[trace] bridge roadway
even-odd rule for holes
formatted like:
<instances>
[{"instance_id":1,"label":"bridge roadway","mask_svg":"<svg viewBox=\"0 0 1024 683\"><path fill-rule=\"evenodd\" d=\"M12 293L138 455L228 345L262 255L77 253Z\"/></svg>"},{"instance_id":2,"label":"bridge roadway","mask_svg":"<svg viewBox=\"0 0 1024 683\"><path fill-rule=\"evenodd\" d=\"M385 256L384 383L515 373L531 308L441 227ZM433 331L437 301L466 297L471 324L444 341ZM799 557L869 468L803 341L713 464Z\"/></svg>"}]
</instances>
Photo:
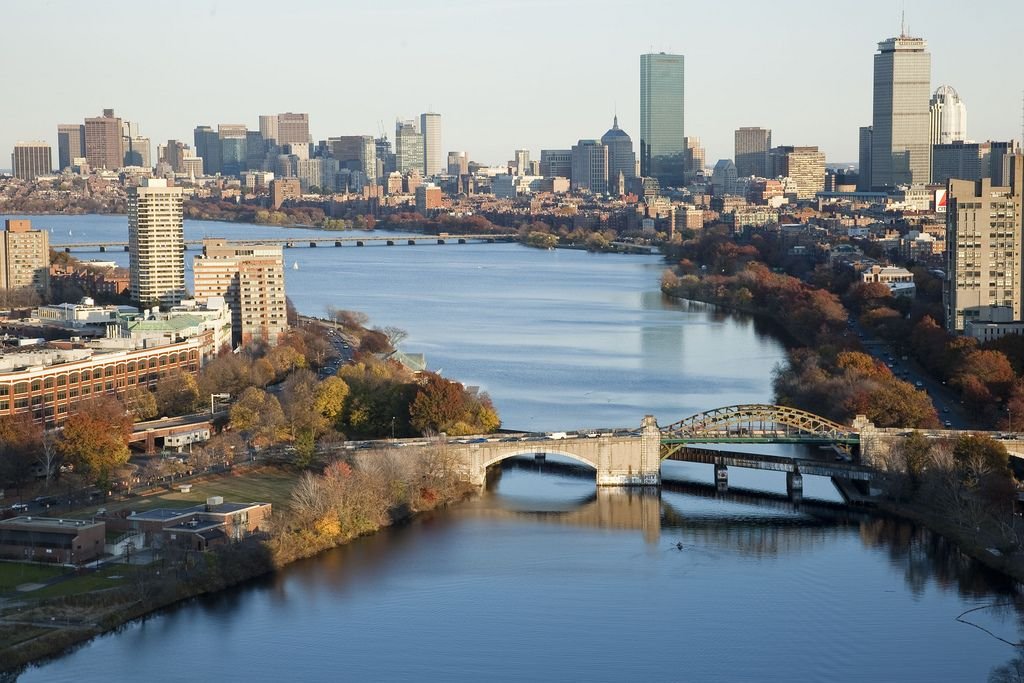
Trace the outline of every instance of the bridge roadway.
<instances>
[{"instance_id":1,"label":"bridge roadway","mask_svg":"<svg viewBox=\"0 0 1024 683\"><path fill-rule=\"evenodd\" d=\"M242 240L228 240L228 244L279 244L287 248L307 246L312 247L323 245L338 247L352 245L361 247L370 244L381 244L389 246L401 245L434 244L442 245L452 243L456 244L509 242L518 239L518 235L514 233L498 233L492 234L442 235L339 237L307 238L277 238ZM77 249L97 249L101 252L120 247L125 251L129 250L128 242L79 242L71 243L50 244L53 249L68 252ZM202 246L202 240L185 240L185 248Z\"/></svg>"}]
</instances>

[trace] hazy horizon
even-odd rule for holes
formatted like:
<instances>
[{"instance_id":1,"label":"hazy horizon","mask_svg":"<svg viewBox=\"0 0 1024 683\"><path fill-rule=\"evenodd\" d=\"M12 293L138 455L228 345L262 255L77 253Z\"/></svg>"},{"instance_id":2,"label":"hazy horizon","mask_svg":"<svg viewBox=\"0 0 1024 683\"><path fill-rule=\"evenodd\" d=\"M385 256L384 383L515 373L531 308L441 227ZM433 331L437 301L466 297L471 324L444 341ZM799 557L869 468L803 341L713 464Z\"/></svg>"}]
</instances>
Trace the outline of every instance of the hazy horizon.
<instances>
[{"instance_id":1,"label":"hazy horizon","mask_svg":"<svg viewBox=\"0 0 1024 683\"><path fill-rule=\"evenodd\" d=\"M639 144L639 54L672 51L686 56L686 135L701 138L709 164L733 156L733 131L740 126L771 127L773 144L819 145L830 164L857 161L857 127L871 123L872 58L878 42L900 33L900 9L905 5L907 33L925 38L932 56L931 91L944 83L955 87L967 106L970 139L1021 139L1023 79L1007 84L1004 73L1019 74L1019 34L1024 5L1010 0L972 5L965 17L960 3L868 0L850 8L797 0L771 5L743 0L724 6L649 2L634 8L606 1L526 0L518 3L454 0L441 7L401 0L379 7L313 2L274 3L258 0L239 5L218 1L167 8L154 4L119 6L46 0L13 3L4 7L7 52L20 58L6 73L7 90L0 106L0 165L7 167L15 141L49 141L57 164L57 124L77 123L110 107L123 119L137 122L153 148L171 138L191 143L195 125L239 122L257 130L259 114L308 111L313 141L337 135L385 133L393 140L395 118L411 119L428 110L442 113L442 151L463 150L480 163L500 164L512 158L514 149L525 148L537 159L542 148L568 148L579 139L601 137L617 112L620 126Z\"/></svg>"}]
</instances>

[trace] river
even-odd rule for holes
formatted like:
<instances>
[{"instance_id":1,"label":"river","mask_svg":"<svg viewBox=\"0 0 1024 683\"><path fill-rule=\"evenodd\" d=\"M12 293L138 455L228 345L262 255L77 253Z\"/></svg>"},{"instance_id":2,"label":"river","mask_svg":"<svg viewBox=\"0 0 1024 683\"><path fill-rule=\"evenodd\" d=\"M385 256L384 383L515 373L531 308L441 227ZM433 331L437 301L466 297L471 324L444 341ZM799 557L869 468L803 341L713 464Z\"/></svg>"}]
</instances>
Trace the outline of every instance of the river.
<instances>
[{"instance_id":1,"label":"river","mask_svg":"<svg viewBox=\"0 0 1024 683\"><path fill-rule=\"evenodd\" d=\"M805 501L798 509L784 500L784 475L732 469L729 495L715 495L709 466L666 462L661 496L595 491L592 472L560 463L510 462L483 497L359 541L223 594L193 601L135 623L21 675L23 681L210 678L216 680L779 680L982 680L1019 652L996 637L1015 642L1022 638L1016 586L966 558L944 540L911 525L842 510L828 480L805 477ZM666 301L657 290L662 264L657 257L532 250L515 244L288 249L287 291L302 313L318 315L329 305L365 311L373 324L402 326L410 333L402 348L426 354L429 366L489 392L508 427L541 430L637 425L648 412L664 424L713 407L771 400L771 369L785 359L783 346L755 321L696 305ZM124 216L32 217L38 227L52 228L52 242L125 240ZM187 237L254 238L308 233L260 226L188 221ZM75 255L126 262L126 253ZM966 618L989 633L955 618L975 607Z\"/></svg>"}]
</instances>

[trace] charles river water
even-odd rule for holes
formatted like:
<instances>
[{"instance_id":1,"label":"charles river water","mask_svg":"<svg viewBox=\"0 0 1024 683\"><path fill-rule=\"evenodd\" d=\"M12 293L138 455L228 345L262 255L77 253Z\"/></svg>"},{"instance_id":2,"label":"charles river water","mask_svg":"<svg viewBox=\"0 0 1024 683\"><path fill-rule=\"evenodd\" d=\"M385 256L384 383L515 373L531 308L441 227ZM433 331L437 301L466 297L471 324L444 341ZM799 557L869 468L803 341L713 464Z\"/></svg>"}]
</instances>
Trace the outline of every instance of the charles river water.
<instances>
[{"instance_id":1,"label":"charles river water","mask_svg":"<svg viewBox=\"0 0 1024 683\"><path fill-rule=\"evenodd\" d=\"M557 462L510 461L483 497L293 565L266 579L155 614L22 674L19 681L534 680L627 681L978 681L1020 662L1014 643L1024 638L1018 589L1010 580L980 567L943 539L905 523L843 509L829 480L806 476L803 505L786 502L784 474L731 470L731 493L715 495L710 466L666 462L661 497L597 495L592 471ZM286 251L288 293L303 314L322 315L328 305L365 311L374 325L396 325L410 332L403 350L425 353L430 368L491 393L507 428L549 431L638 425L649 412L663 425L704 410L744 402L771 402L771 371L786 356L782 343L759 323L699 305L668 301L659 294L660 257L530 249L516 244L293 248ZM126 240L124 216L34 217L35 226L52 229L51 242ZM324 237L313 231L194 221L185 223L187 238ZM75 254L127 264L127 253Z\"/></svg>"}]
</instances>

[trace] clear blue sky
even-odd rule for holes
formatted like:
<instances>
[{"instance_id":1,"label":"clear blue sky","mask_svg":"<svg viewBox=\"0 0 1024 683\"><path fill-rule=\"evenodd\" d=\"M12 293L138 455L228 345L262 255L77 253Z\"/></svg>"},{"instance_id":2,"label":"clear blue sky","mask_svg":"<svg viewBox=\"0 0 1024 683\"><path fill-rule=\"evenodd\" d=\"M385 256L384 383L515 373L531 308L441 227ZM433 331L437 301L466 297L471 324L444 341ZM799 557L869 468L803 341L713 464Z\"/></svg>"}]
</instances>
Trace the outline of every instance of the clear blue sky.
<instances>
[{"instance_id":1,"label":"clear blue sky","mask_svg":"<svg viewBox=\"0 0 1024 683\"><path fill-rule=\"evenodd\" d=\"M1024 82L1020 33L1024 11L1022 0L955 2L944 0L861 0L838 3L803 0L710 2L570 0L385 0L378 2L279 0L120 3L71 0L11 0L4 2L0 31L5 59L0 96L0 166L6 166L15 140L45 139L56 148L56 125L81 121L111 106L157 144L169 138L191 141L195 124L244 123L255 129L259 113L309 112L314 140L342 134L378 134L381 121L392 138L395 118L412 118L429 109L443 113L443 149L468 151L473 160L501 164L517 149L567 148L579 138L600 137L610 126L613 113L638 144L638 55L652 50L686 55L686 133L702 138L709 162L733 155L733 130L743 124L770 127L776 144L820 145L830 162L857 160L857 126L870 124L872 61L877 42L898 33L900 10L905 6L910 33L927 39L932 57L932 89L945 82L957 88L968 109L968 133L974 140L1020 138Z\"/></svg>"}]
</instances>

